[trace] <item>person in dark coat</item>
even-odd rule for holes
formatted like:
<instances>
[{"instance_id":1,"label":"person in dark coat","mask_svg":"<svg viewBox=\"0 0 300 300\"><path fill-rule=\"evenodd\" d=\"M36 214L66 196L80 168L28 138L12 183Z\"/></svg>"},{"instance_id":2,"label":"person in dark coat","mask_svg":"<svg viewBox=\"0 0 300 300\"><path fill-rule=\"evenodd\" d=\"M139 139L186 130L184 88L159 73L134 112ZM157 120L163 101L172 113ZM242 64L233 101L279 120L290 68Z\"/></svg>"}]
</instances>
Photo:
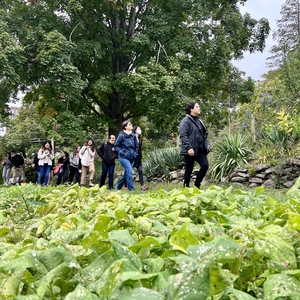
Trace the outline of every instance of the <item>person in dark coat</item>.
<instances>
[{"instance_id":1,"label":"person in dark coat","mask_svg":"<svg viewBox=\"0 0 300 300\"><path fill-rule=\"evenodd\" d=\"M60 164L62 164L62 166L60 169L60 170L57 175L57 185L61 184L61 180L64 184L65 183L68 181L69 164L69 155L66 151L62 151L61 153L61 157L59 158L57 163Z\"/></svg>"},{"instance_id":2,"label":"person in dark coat","mask_svg":"<svg viewBox=\"0 0 300 300\"><path fill-rule=\"evenodd\" d=\"M141 187L141 190L148 190L148 185L147 187L144 183L143 171L142 164L142 140L141 136L142 132L141 128L138 126L134 126L132 132L136 135L139 146L137 159L136 157L133 167L137 169L139 178L139 182Z\"/></svg>"},{"instance_id":3,"label":"person in dark coat","mask_svg":"<svg viewBox=\"0 0 300 300\"><path fill-rule=\"evenodd\" d=\"M108 173L108 183L109 189L113 189L114 178L115 160L117 157L117 152L115 148L115 139L116 141L115 135L110 135L109 139L100 145L100 146L97 152L100 157L101 157L102 161L102 171L100 179L100 187L102 187L105 183L106 178Z\"/></svg>"},{"instance_id":4,"label":"person in dark coat","mask_svg":"<svg viewBox=\"0 0 300 300\"><path fill-rule=\"evenodd\" d=\"M181 120L180 125L180 138L182 143L181 150L181 155L183 155L185 160L185 165L184 184L185 188L190 186L190 179L194 166L195 161L200 164L200 169L197 175L195 182L195 187L200 188L201 183L206 174L209 167L207 156L204 146L204 142L207 137L207 130L203 121L199 117L201 110L199 104L196 102L190 102L186 107L186 116Z\"/></svg>"}]
</instances>

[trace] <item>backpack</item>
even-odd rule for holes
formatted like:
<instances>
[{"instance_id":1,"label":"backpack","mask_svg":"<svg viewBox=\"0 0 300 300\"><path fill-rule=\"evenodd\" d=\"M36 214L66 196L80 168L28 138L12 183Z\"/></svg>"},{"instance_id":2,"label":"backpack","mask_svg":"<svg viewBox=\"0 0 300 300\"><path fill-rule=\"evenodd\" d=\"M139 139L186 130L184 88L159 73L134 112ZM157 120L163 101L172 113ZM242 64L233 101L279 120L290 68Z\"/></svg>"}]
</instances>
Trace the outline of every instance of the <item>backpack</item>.
<instances>
[{"instance_id":1,"label":"backpack","mask_svg":"<svg viewBox=\"0 0 300 300\"><path fill-rule=\"evenodd\" d=\"M58 173L60 173L61 169L62 171L63 164L62 163L58 163L54 169L53 172L56 176Z\"/></svg>"}]
</instances>

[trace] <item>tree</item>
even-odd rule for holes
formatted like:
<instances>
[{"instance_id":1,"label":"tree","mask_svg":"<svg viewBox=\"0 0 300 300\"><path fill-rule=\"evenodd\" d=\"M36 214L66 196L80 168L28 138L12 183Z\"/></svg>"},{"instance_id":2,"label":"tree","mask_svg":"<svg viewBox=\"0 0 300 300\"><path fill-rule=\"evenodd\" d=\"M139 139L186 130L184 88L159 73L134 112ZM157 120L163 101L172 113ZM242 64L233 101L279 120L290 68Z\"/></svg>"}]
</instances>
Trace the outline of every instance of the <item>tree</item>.
<instances>
[{"instance_id":1,"label":"tree","mask_svg":"<svg viewBox=\"0 0 300 300\"><path fill-rule=\"evenodd\" d=\"M5 30L9 31L12 36L17 36L27 59L26 63L19 73L24 89L29 87L25 100L29 102L43 97L47 104L59 113L68 110L80 117L91 130L97 128L100 123L108 124L110 133L117 133L125 119L147 115L148 119L157 127L174 127L178 125L178 116L188 100L198 98L212 101L214 92L223 87L223 82L230 70L229 63L232 58L241 58L245 49L251 52L263 50L269 30L269 25L266 19L254 20L249 14L241 15L238 7L244 0L193 1L179 0L111 0L107 1L87 0L67 0L21 1L3 1L1 15L8 26Z\"/></svg>"},{"instance_id":2,"label":"tree","mask_svg":"<svg viewBox=\"0 0 300 300\"><path fill-rule=\"evenodd\" d=\"M272 57L268 58L270 62L269 65L272 67L278 67L282 65L289 52L295 49L299 43L300 33L300 0L286 0L281 9L281 18L276 22L277 26L277 30L273 33L273 38L277 43L271 49Z\"/></svg>"}]
</instances>

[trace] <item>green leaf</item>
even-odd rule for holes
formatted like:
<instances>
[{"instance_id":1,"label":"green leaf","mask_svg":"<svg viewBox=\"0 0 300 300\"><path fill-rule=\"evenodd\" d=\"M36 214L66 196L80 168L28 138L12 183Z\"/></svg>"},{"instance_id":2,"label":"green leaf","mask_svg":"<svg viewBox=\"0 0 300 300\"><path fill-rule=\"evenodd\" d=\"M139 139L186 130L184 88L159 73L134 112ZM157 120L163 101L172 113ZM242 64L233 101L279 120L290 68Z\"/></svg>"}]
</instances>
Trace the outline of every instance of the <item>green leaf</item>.
<instances>
[{"instance_id":1,"label":"green leaf","mask_svg":"<svg viewBox=\"0 0 300 300\"><path fill-rule=\"evenodd\" d=\"M100 298L96 295L92 293L82 285L80 284L78 284L73 292L70 293L66 295L65 300L83 300L81 299L88 300L100 300Z\"/></svg>"},{"instance_id":2,"label":"green leaf","mask_svg":"<svg viewBox=\"0 0 300 300\"><path fill-rule=\"evenodd\" d=\"M299 299L300 289L300 281L293 277L288 275L282 274L273 274L275 275L270 275L265 282L263 287L264 289L264 300L273 300L280 299L281 297L292 300L296 300Z\"/></svg>"},{"instance_id":3,"label":"green leaf","mask_svg":"<svg viewBox=\"0 0 300 300\"><path fill-rule=\"evenodd\" d=\"M188 247L188 252L190 256L196 260L201 263L206 263L210 264L219 262L222 263L231 262L237 259L237 255L242 248L236 243L228 239L222 238L217 238L210 242L208 242L198 246L192 246Z\"/></svg>"},{"instance_id":4,"label":"green leaf","mask_svg":"<svg viewBox=\"0 0 300 300\"><path fill-rule=\"evenodd\" d=\"M123 229L125 230L114 230L109 232L109 238L110 240L114 240L119 242L128 246L134 245L135 243L135 241L130 233L128 229Z\"/></svg>"},{"instance_id":5,"label":"green leaf","mask_svg":"<svg viewBox=\"0 0 300 300\"><path fill-rule=\"evenodd\" d=\"M169 277L168 299L177 300L207 300L207 298L210 294L210 272L208 267L201 269L200 273L196 271L189 273L181 273Z\"/></svg>"},{"instance_id":6,"label":"green leaf","mask_svg":"<svg viewBox=\"0 0 300 300\"><path fill-rule=\"evenodd\" d=\"M120 300L139 300L143 299L152 300L164 300L165 298L164 296L160 294L155 291L145 288L136 288L131 291L132 292L125 294L127 295L121 295L117 298Z\"/></svg>"},{"instance_id":7,"label":"green leaf","mask_svg":"<svg viewBox=\"0 0 300 300\"><path fill-rule=\"evenodd\" d=\"M187 229L188 223L186 223L174 234L173 234L169 240L170 244L175 248L182 251L187 254L187 250L188 246L192 245L196 245L200 243L199 242L197 238L193 235L192 236L191 232Z\"/></svg>"},{"instance_id":8,"label":"green leaf","mask_svg":"<svg viewBox=\"0 0 300 300\"><path fill-rule=\"evenodd\" d=\"M127 247L123 246L118 243L114 241L112 241L112 244L114 251L116 259L123 259L124 263L124 270L127 271L139 271L139 273L142 269L142 264L140 259L139 256L130 251Z\"/></svg>"}]
</instances>

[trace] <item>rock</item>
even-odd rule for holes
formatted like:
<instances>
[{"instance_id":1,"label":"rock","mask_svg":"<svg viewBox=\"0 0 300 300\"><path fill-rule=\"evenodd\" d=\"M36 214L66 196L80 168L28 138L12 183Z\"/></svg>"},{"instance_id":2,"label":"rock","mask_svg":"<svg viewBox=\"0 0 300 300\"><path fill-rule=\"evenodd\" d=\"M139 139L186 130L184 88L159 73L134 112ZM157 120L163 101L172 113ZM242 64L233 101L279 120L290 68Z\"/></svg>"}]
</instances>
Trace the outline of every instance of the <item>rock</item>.
<instances>
[{"instance_id":1,"label":"rock","mask_svg":"<svg viewBox=\"0 0 300 300\"><path fill-rule=\"evenodd\" d=\"M294 184L292 181L288 181L284 183L283 182L283 186L287 188L291 188Z\"/></svg>"},{"instance_id":2,"label":"rock","mask_svg":"<svg viewBox=\"0 0 300 300\"><path fill-rule=\"evenodd\" d=\"M263 186L265 186L267 188L274 188L275 186L275 184L273 180L271 179L266 180L263 184Z\"/></svg>"},{"instance_id":3,"label":"rock","mask_svg":"<svg viewBox=\"0 0 300 300\"><path fill-rule=\"evenodd\" d=\"M258 165L254 165L254 169L255 167L256 172L260 172L264 171L269 168L272 167L268 164L256 164Z\"/></svg>"},{"instance_id":4,"label":"rock","mask_svg":"<svg viewBox=\"0 0 300 300\"><path fill-rule=\"evenodd\" d=\"M245 186L241 183L237 182L232 182L231 185L234 186L238 186L243 187Z\"/></svg>"},{"instance_id":5,"label":"rock","mask_svg":"<svg viewBox=\"0 0 300 300\"><path fill-rule=\"evenodd\" d=\"M266 174L270 174L274 172L274 168L272 167L270 168L269 168L264 171Z\"/></svg>"},{"instance_id":6,"label":"rock","mask_svg":"<svg viewBox=\"0 0 300 300\"><path fill-rule=\"evenodd\" d=\"M254 177L250 177L249 180L250 183L262 184L264 181L260 178Z\"/></svg>"},{"instance_id":7,"label":"rock","mask_svg":"<svg viewBox=\"0 0 300 300\"><path fill-rule=\"evenodd\" d=\"M177 179L178 178L178 174L177 171L173 171L169 173L170 177L170 179Z\"/></svg>"},{"instance_id":8,"label":"rock","mask_svg":"<svg viewBox=\"0 0 300 300\"><path fill-rule=\"evenodd\" d=\"M259 184L253 183L252 182L249 186L250 188L254 188L259 186Z\"/></svg>"},{"instance_id":9,"label":"rock","mask_svg":"<svg viewBox=\"0 0 300 300\"><path fill-rule=\"evenodd\" d=\"M250 176L248 173L238 172L237 175L244 178L249 178Z\"/></svg>"},{"instance_id":10,"label":"rock","mask_svg":"<svg viewBox=\"0 0 300 300\"><path fill-rule=\"evenodd\" d=\"M232 177L230 181L233 182L245 182L246 180L246 178L242 177L233 177L233 179Z\"/></svg>"},{"instance_id":11,"label":"rock","mask_svg":"<svg viewBox=\"0 0 300 300\"><path fill-rule=\"evenodd\" d=\"M264 173L259 173L257 174L253 177L262 178L262 179L266 178L266 174Z\"/></svg>"}]
</instances>

